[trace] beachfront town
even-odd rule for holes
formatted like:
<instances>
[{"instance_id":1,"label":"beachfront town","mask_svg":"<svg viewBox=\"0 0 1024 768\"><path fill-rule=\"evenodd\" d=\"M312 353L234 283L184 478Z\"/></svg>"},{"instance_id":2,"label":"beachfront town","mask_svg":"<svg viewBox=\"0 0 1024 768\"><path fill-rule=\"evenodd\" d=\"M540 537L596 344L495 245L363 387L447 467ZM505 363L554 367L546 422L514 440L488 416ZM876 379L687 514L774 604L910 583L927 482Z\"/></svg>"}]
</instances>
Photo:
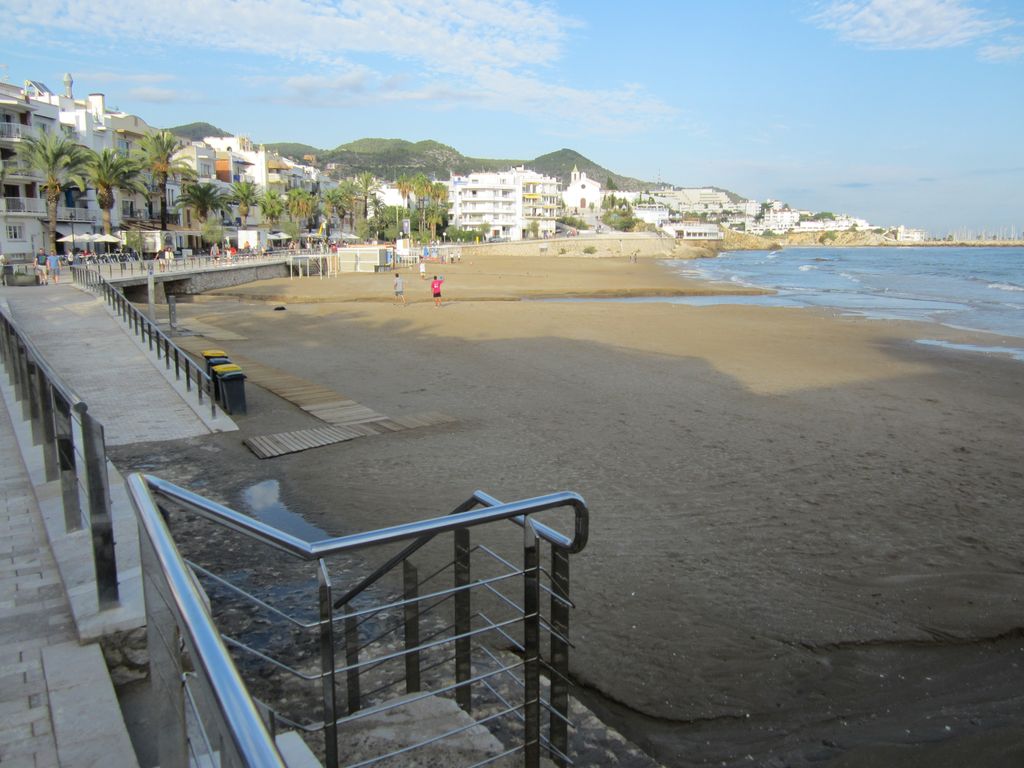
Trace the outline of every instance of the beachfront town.
<instances>
[{"instance_id":1,"label":"beachfront town","mask_svg":"<svg viewBox=\"0 0 1024 768\"><path fill-rule=\"evenodd\" d=\"M355 180L338 179L331 163L319 167L311 156L302 164L241 136L181 140L147 123L142 117L109 108L104 94L75 95L73 76L67 73L58 92L35 80L20 86L0 81L0 251L9 262L24 261L50 245L50 209L55 207L57 248L64 253L117 248L152 254L168 247L179 253L204 251L213 245L260 248L292 243L394 238L412 233L422 239L516 240L629 229L649 229L686 240L720 240L724 228L759 235L805 232L827 235L847 230L876 230L901 243L925 240L925 232L907 227L879 228L855 216L796 210L779 201L750 201L714 188L665 187L642 192L613 189L574 167L567 183L520 165L503 171L450 175L449 179L405 178L382 180L365 173ZM46 165L68 143L86 149L79 174L59 173L59 189L47 204L53 177Z\"/></svg>"}]
</instances>

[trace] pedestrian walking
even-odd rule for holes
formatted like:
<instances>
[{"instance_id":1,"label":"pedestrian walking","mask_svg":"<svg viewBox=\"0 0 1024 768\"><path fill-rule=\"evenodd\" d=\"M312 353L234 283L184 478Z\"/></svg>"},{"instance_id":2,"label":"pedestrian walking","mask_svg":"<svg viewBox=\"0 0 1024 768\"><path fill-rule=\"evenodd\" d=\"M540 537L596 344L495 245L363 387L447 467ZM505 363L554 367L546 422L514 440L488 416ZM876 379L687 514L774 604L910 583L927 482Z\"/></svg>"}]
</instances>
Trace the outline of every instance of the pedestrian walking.
<instances>
[{"instance_id":1,"label":"pedestrian walking","mask_svg":"<svg viewBox=\"0 0 1024 768\"><path fill-rule=\"evenodd\" d=\"M426 265L425 260L421 257L419 264L419 271L421 280L426 280Z\"/></svg>"},{"instance_id":2,"label":"pedestrian walking","mask_svg":"<svg viewBox=\"0 0 1024 768\"><path fill-rule=\"evenodd\" d=\"M52 277L55 284L59 284L59 279L61 272L60 258L56 253L52 253L47 256L47 269L48 277Z\"/></svg>"},{"instance_id":3,"label":"pedestrian walking","mask_svg":"<svg viewBox=\"0 0 1024 768\"><path fill-rule=\"evenodd\" d=\"M395 272L393 286L395 298L395 304L401 303L402 305L406 305L406 299L404 295L404 285L403 280L399 272Z\"/></svg>"}]
</instances>

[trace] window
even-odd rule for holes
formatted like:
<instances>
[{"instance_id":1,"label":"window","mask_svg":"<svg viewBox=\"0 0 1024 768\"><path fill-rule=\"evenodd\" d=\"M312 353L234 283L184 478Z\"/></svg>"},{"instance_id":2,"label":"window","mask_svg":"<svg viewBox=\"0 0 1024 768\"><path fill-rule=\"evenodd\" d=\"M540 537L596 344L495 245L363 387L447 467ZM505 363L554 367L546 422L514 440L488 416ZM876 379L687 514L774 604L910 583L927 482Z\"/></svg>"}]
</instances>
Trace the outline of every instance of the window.
<instances>
[{"instance_id":1,"label":"window","mask_svg":"<svg viewBox=\"0 0 1024 768\"><path fill-rule=\"evenodd\" d=\"M20 241L25 239L24 234L24 226L20 224L8 224L6 227L6 231L7 239Z\"/></svg>"}]
</instances>

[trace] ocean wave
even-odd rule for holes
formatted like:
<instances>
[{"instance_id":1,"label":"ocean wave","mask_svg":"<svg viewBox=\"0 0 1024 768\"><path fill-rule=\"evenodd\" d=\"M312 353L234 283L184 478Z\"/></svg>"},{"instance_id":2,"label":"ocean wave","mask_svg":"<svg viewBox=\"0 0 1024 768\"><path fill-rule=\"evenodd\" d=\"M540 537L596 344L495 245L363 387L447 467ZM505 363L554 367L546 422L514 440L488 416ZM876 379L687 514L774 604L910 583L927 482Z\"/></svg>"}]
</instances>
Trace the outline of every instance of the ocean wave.
<instances>
[{"instance_id":1,"label":"ocean wave","mask_svg":"<svg viewBox=\"0 0 1024 768\"><path fill-rule=\"evenodd\" d=\"M1024 286L1022 286L1010 283L991 283L986 286L991 289L1016 292L1024 292Z\"/></svg>"},{"instance_id":2,"label":"ocean wave","mask_svg":"<svg viewBox=\"0 0 1024 768\"><path fill-rule=\"evenodd\" d=\"M798 267L799 271L804 272L819 269L814 265L806 264Z\"/></svg>"}]
</instances>

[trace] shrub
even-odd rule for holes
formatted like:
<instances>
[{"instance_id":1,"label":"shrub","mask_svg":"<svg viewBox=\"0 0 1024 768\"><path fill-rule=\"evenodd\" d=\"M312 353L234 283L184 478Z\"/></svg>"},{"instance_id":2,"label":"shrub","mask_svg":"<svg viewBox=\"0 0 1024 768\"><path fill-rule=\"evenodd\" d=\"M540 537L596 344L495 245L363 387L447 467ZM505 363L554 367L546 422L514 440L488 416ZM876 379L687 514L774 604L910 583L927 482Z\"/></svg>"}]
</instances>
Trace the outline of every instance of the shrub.
<instances>
[{"instance_id":1,"label":"shrub","mask_svg":"<svg viewBox=\"0 0 1024 768\"><path fill-rule=\"evenodd\" d=\"M586 254L591 255L596 253L596 247L589 245L583 248L583 253Z\"/></svg>"}]
</instances>

